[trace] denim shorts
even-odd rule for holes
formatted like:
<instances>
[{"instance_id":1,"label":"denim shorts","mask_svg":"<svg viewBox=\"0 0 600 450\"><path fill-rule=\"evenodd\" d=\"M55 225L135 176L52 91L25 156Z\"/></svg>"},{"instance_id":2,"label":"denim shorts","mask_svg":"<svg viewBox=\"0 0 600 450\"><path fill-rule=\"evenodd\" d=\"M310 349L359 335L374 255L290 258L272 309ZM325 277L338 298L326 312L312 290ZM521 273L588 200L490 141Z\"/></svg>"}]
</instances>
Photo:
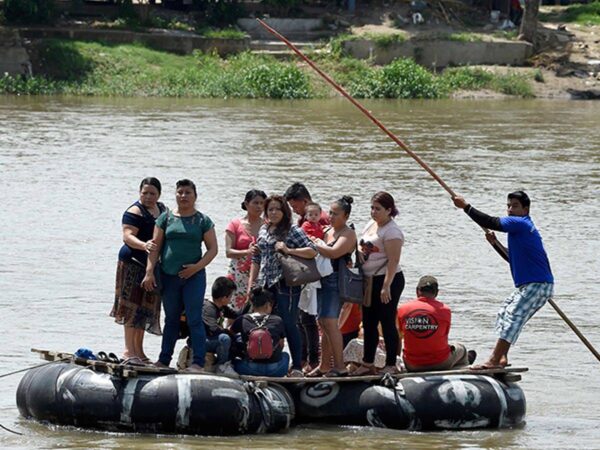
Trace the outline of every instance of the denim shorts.
<instances>
[{"instance_id":1,"label":"denim shorts","mask_svg":"<svg viewBox=\"0 0 600 450\"><path fill-rule=\"evenodd\" d=\"M339 318L341 307L341 303L339 294L338 279L339 277L338 272L333 272L332 274L321 279L321 288L317 289L317 314L318 318Z\"/></svg>"}]
</instances>

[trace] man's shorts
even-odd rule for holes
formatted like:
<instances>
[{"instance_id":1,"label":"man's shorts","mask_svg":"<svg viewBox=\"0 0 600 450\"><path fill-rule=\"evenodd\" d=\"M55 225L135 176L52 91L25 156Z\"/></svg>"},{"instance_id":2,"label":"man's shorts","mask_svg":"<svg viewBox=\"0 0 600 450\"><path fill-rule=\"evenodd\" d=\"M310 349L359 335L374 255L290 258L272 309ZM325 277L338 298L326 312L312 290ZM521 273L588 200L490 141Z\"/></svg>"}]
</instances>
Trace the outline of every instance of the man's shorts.
<instances>
[{"instance_id":1,"label":"man's shorts","mask_svg":"<svg viewBox=\"0 0 600 450\"><path fill-rule=\"evenodd\" d=\"M524 325L553 295L553 283L528 283L517 288L504 302L498 313L496 323L496 330L500 339L505 340L511 344L515 343Z\"/></svg>"}]
</instances>

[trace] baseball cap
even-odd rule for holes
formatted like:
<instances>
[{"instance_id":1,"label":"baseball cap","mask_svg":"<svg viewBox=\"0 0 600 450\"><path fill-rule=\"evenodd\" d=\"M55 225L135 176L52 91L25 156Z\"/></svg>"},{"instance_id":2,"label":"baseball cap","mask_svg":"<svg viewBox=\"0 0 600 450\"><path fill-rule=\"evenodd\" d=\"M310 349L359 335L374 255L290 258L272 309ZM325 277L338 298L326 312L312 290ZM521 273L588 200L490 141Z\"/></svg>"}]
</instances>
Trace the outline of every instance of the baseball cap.
<instances>
[{"instance_id":1,"label":"baseball cap","mask_svg":"<svg viewBox=\"0 0 600 450\"><path fill-rule=\"evenodd\" d=\"M438 282L436 278L428 275L426 276L421 277L417 285L417 289L424 291L435 292L438 290Z\"/></svg>"}]
</instances>

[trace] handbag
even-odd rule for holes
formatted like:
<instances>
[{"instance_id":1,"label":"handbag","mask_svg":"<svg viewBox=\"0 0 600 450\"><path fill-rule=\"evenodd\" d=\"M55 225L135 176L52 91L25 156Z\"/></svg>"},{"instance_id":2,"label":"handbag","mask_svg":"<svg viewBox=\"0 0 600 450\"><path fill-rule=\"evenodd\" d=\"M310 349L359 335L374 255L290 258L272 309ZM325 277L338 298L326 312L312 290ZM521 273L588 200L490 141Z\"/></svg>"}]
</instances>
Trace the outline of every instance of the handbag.
<instances>
[{"instance_id":1,"label":"handbag","mask_svg":"<svg viewBox=\"0 0 600 450\"><path fill-rule=\"evenodd\" d=\"M342 259L340 259L338 269L338 283L340 300L343 302L360 304L364 304L365 278L360 267L349 269Z\"/></svg>"},{"instance_id":2,"label":"handbag","mask_svg":"<svg viewBox=\"0 0 600 450\"><path fill-rule=\"evenodd\" d=\"M363 262L358 251L358 240L355 247L355 267L350 269L340 258L338 268L338 284L340 299L343 302L359 304L366 306L370 306L371 301L372 283L372 277L365 276L362 270L362 266ZM354 225L350 223L350 228L354 229Z\"/></svg>"},{"instance_id":3,"label":"handbag","mask_svg":"<svg viewBox=\"0 0 600 450\"><path fill-rule=\"evenodd\" d=\"M281 265L284 279L288 286L292 287L305 285L312 282L319 281L321 278L315 259L308 259L283 253L277 252L276 257Z\"/></svg>"}]
</instances>

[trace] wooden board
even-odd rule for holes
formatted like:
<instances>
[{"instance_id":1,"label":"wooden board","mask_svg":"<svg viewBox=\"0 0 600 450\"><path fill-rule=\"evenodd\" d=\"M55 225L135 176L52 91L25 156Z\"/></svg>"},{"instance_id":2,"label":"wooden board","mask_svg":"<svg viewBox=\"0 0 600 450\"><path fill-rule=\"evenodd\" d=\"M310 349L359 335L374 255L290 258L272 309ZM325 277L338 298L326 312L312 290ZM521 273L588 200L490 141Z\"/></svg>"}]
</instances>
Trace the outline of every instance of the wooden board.
<instances>
[{"instance_id":1,"label":"wooden board","mask_svg":"<svg viewBox=\"0 0 600 450\"><path fill-rule=\"evenodd\" d=\"M64 360L78 365L87 367L95 371L125 378L136 377L140 375L152 375L161 376L173 374L190 375L204 375L195 373L180 372L172 368L161 368L150 366L127 365L75 357L70 353L36 349L32 348L32 352L39 353L41 358L50 361ZM392 375L394 379L416 378L430 376L465 375L485 375L509 382L519 381L521 377L519 373L527 372L529 368L521 367L507 367L497 369L475 370L468 368L443 371L436 371L403 373ZM320 377L316 378L298 377L270 377L223 375L219 374L218 376L246 381L259 382L288 383L297 383L314 384L327 381L334 382L375 382L383 379L385 375L378 375L351 377ZM208 372L205 375L216 375Z\"/></svg>"},{"instance_id":2,"label":"wooden board","mask_svg":"<svg viewBox=\"0 0 600 450\"><path fill-rule=\"evenodd\" d=\"M512 368L478 370L462 369L443 371L418 372L402 373L391 376L396 379L416 378L430 376L465 375L484 375L491 376L502 379L503 377L528 371L528 368ZM298 377L294 378L290 377L279 378L275 377L241 376L241 379L248 381L261 381L281 383L317 383L326 381L343 382L372 382L381 380L384 376L382 375L370 375L372 376L344 377L320 377L316 378ZM520 375L513 375L518 376L520 380Z\"/></svg>"}]
</instances>

